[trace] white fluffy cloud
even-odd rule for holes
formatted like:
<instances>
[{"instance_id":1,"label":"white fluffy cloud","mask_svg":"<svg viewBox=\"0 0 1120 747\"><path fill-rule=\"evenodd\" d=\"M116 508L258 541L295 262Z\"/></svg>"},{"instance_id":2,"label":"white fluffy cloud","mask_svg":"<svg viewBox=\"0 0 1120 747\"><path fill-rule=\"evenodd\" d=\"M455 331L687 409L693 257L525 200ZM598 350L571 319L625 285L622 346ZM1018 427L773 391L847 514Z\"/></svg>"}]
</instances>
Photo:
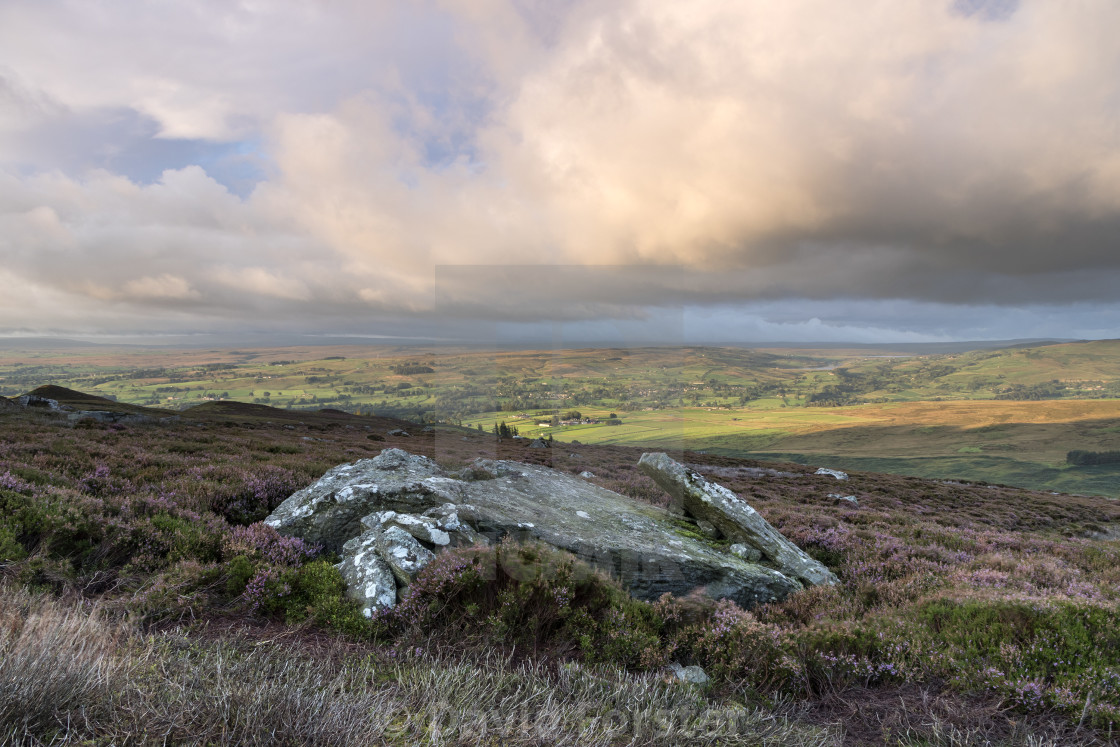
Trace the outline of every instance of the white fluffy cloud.
<instances>
[{"instance_id":1,"label":"white fluffy cloud","mask_svg":"<svg viewBox=\"0 0 1120 747\"><path fill-rule=\"evenodd\" d=\"M1120 263L1114 238L1120 226L1120 43L1120 6L1106 0L1066 4L1042 0L840 4L817 0L669 3L428 2L424 3L201 2L171 6L14 0L0 8L0 249L4 273L33 292L24 299L46 328L152 326L197 329L298 325L302 329L367 329L388 316L437 323L442 313L484 319L627 317L652 304L749 304L764 299L899 299L963 306L1114 301ZM170 168L152 183L115 172L97 148L127 148L154 137L167 142L249 144L266 166L255 188L239 197L216 179L205 162ZM113 122L151 122L149 130L108 139ZM0 327L27 327L8 306ZM50 159L77 143L87 158Z\"/></svg>"}]
</instances>

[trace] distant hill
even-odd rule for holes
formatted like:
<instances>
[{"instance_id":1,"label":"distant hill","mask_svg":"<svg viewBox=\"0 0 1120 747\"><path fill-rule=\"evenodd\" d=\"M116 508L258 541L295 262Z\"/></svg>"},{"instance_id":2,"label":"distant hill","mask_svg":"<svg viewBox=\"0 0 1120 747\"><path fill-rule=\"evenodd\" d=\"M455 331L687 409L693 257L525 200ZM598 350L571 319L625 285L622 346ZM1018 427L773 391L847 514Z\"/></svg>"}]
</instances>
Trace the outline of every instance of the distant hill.
<instances>
[{"instance_id":1,"label":"distant hill","mask_svg":"<svg viewBox=\"0 0 1120 747\"><path fill-rule=\"evenodd\" d=\"M0 337L0 349L29 350L39 350L79 348L89 347L93 348L106 346L102 343L91 342L64 338L42 337Z\"/></svg>"},{"instance_id":2,"label":"distant hill","mask_svg":"<svg viewBox=\"0 0 1120 747\"><path fill-rule=\"evenodd\" d=\"M287 410L264 405L227 400L208 402L180 411L168 410L117 402L103 397L55 385L45 385L29 391L27 395L51 399L76 410L106 411L147 416L154 419L176 416L186 420L251 423L284 422L297 422L316 427L347 425L383 429L401 428L416 429L416 423L385 417L361 416L334 409L312 410ZM0 410L14 409L18 407L13 400L0 396Z\"/></svg>"},{"instance_id":3,"label":"distant hill","mask_svg":"<svg viewBox=\"0 0 1120 747\"><path fill-rule=\"evenodd\" d=\"M27 396L36 396L55 400L62 404L73 405L113 405L118 403L110 399L55 385L43 385L26 393Z\"/></svg>"},{"instance_id":4,"label":"distant hill","mask_svg":"<svg viewBox=\"0 0 1120 747\"><path fill-rule=\"evenodd\" d=\"M263 422L273 421L298 422L318 426L326 426L343 424L357 426L368 426L380 429L398 428L413 429L417 426L413 423L390 418L356 415L335 409L309 410L290 410L277 408L266 405L227 400L203 403L183 410L178 413L186 420L212 420L235 422Z\"/></svg>"},{"instance_id":5,"label":"distant hill","mask_svg":"<svg viewBox=\"0 0 1120 747\"><path fill-rule=\"evenodd\" d=\"M30 396L36 396L54 400L60 403L78 410L98 410L112 412L148 415L154 417L161 417L177 414L172 411L154 408L150 408L119 402L95 395L55 385L44 385L25 393Z\"/></svg>"},{"instance_id":6,"label":"distant hill","mask_svg":"<svg viewBox=\"0 0 1120 747\"><path fill-rule=\"evenodd\" d=\"M782 342L750 344L729 343L727 347L740 347L753 349L806 350L836 351L845 350L855 350L876 351L882 353L904 353L912 355L932 355L955 354L984 350L998 350L1031 347L1039 347L1058 344L1083 342L1072 338L1032 338L1026 339L916 343L808 343Z\"/></svg>"},{"instance_id":7,"label":"distant hill","mask_svg":"<svg viewBox=\"0 0 1120 747\"><path fill-rule=\"evenodd\" d=\"M198 417L224 416L273 419L284 420L300 420L306 413L275 408L267 405L240 402L231 400L207 402L187 408L181 411L182 415L189 418Z\"/></svg>"}]
</instances>

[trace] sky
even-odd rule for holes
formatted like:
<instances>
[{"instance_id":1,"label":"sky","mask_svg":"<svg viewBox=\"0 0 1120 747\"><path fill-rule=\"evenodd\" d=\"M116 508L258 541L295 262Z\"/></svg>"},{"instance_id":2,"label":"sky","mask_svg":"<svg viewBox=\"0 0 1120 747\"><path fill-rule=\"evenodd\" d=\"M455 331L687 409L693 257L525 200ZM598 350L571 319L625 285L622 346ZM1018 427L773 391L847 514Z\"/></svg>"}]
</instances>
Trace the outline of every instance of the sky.
<instances>
[{"instance_id":1,"label":"sky","mask_svg":"<svg viewBox=\"0 0 1120 747\"><path fill-rule=\"evenodd\" d=\"M194 0L0 0L0 336L37 335L136 340L172 336L341 336L467 341L621 339L639 342L907 342L992 339L1120 337L1120 5L1114 0L781 0L429 0Z\"/></svg>"}]
</instances>

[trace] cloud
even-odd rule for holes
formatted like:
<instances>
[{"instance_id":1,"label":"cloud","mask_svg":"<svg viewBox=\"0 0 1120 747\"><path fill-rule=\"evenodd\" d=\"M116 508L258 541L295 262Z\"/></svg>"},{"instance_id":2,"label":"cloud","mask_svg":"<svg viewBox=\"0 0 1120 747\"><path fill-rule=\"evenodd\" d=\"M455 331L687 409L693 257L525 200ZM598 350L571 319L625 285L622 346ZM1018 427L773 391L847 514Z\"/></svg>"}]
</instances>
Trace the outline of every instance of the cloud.
<instances>
[{"instance_id":1,"label":"cloud","mask_svg":"<svg viewBox=\"0 0 1120 747\"><path fill-rule=\"evenodd\" d=\"M196 299L199 295L184 278L171 274L165 273L157 277L144 277L126 282L123 287L125 296L140 299L169 299L173 300Z\"/></svg>"},{"instance_id":2,"label":"cloud","mask_svg":"<svg viewBox=\"0 0 1120 747\"><path fill-rule=\"evenodd\" d=\"M303 282L296 278L286 277L262 267L249 267L236 269L222 268L216 274L219 281L242 293L253 294L261 296L296 301L304 301L310 298L309 290Z\"/></svg>"},{"instance_id":3,"label":"cloud","mask_svg":"<svg viewBox=\"0 0 1120 747\"><path fill-rule=\"evenodd\" d=\"M832 304L790 324L828 323L854 300L924 303L962 324L949 310L1116 302L1120 221L1120 46L1113 41L1120 5L1102 0L1074 4L1003 0L872 4L860 10L822 0L668 3L433 2L412 4L283 2L261 5L211 2L171 7L126 3L117 14L78 2L17 0L0 8L0 99L7 103L0 124L0 245L6 273L71 300L40 312L61 325L82 319L118 326L126 309L181 326L300 324L308 329L461 319L547 321L642 318L652 306L738 307L803 298ZM244 142L254 155L253 177L236 193L214 178L221 167L194 154L238 152ZM177 143L139 159L139 142ZM915 334L953 334L914 317Z\"/></svg>"}]
</instances>

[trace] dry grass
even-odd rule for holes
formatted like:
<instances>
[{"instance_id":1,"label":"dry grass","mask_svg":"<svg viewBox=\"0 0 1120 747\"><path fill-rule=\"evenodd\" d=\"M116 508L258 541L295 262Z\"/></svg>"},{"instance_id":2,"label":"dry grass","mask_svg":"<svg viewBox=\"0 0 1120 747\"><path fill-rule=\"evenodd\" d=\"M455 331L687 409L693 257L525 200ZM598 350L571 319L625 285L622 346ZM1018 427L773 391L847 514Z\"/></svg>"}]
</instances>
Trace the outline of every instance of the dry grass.
<instances>
[{"instance_id":1,"label":"dry grass","mask_svg":"<svg viewBox=\"0 0 1120 747\"><path fill-rule=\"evenodd\" d=\"M673 683L656 674L633 675L608 667L514 659L496 653L473 660L416 650L395 653L325 638L313 646L295 636L286 642L264 637L259 629L227 629L220 635L193 635L179 628L145 635L81 602L69 604L9 587L0 587L0 744L9 745L502 745L555 745L619 747L626 745L784 745L795 747L887 744L909 747L1104 745L1109 738L1050 722L1008 721L993 702L988 719L977 719L978 705L917 689L849 691L823 699L809 710L780 703L769 709L711 697L694 687Z\"/></svg>"},{"instance_id":2,"label":"dry grass","mask_svg":"<svg viewBox=\"0 0 1120 747\"><path fill-rule=\"evenodd\" d=\"M3 587L0 592L3 626L0 648L0 744L399 745L803 745L838 745L843 741L837 728L806 725L778 712L710 701L696 688L668 682L654 674L632 675L616 669L513 660L496 654L474 661L419 650L397 655L336 644L322 651L235 635L222 642L189 635L179 630L144 636L126 626L109 622L98 612Z\"/></svg>"},{"instance_id":3,"label":"dry grass","mask_svg":"<svg viewBox=\"0 0 1120 747\"><path fill-rule=\"evenodd\" d=\"M966 698L946 692L939 693L927 687L903 685L898 687L856 688L827 695L814 704L812 713L805 716L823 722L842 722L844 727L843 745L848 746L891 745L895 747L1091 747L1116 744L1108 734L1081 728L1062 720L1042 715L1026 717L1020 714L1009 714L997 699Z\"/></svg>"},{"instance_id":4,"label":"dry grass","mask_svg":"<svg viewBox=\"0 0 1120 747\"><path fill-rule=\"evenodd\" d=\"M116 655L118 633L95 612L86 612L17 590L4 589L0 600L0 742L18 742L24 736L48 733L57 729L62 713L69 719L86 717L88 706L111 701L113 688L122 673L121 661Z\"/></svg>"}]
</instances>

